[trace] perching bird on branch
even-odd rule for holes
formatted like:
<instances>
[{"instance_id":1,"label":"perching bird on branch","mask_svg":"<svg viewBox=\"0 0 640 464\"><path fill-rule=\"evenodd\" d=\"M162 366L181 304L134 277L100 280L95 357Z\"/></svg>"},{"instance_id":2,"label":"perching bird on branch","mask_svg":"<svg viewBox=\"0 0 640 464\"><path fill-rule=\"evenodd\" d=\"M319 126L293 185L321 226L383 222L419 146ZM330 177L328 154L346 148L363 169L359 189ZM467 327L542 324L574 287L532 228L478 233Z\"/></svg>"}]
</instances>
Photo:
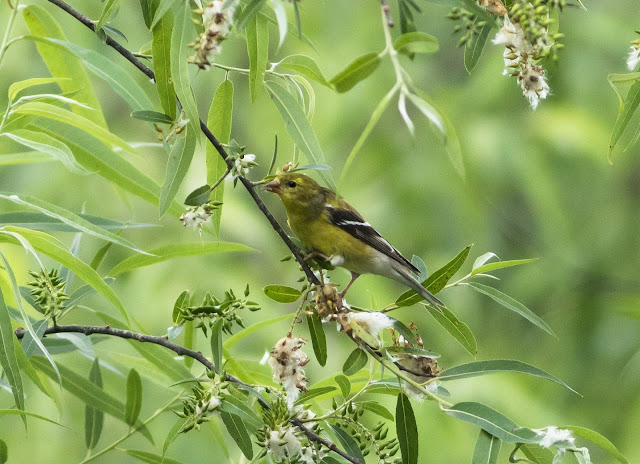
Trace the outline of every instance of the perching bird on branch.
<instances>
[{"instance_id":1,"label":"perching bird on branch","mask_svg":"<svg viewBox=\"0 0 640 464\"><path fill-rule=\"evenodd\" d=\"M289 226L306 247L312 250L310 257L318 256L330 261L332 265L343 267L351 272L352 279L339 296L344 297L348 289L361 274L376 274L395 280L411 288L419 294L429 303L437 307L443 307L443 303L424 287L420 283L413 274L418 274L419 270L374 229L353 207L329 189L322 187L308 176L295 172L287 172L277 175L275 179L264 186L266 190L279 195L286 209Z\"/></svg>"}]
</instances>

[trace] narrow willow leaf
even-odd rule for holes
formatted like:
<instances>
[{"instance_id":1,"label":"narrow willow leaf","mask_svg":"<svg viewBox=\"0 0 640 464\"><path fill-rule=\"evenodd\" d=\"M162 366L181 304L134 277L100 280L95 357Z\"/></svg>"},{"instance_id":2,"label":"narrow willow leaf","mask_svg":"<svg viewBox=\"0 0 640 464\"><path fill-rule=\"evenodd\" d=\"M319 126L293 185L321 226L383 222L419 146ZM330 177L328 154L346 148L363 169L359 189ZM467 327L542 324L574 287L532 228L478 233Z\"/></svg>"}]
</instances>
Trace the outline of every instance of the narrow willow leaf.
<instances>
[{"instance_id":1,"label":"narrow willow leaf","mask_svg":"<svg viewBox=\"0 0 640 464\"><path fill-rule=\"evenodd\" d=\"M165 440L163 447L163 456L165 456L168 449L172 442L175 441L181 432L187 420L183 418L178 418L171 429L169 431Z\"/></svg>"},{"instance_id":2,"label":"narrow willow leaf","mask_svg":"<svg viewBox=\"0 0 640 464\"><path fill-rule=\"evenodd\" d=\"M178 0L159 0L159 3L154 14L153 20L151 24L151 29L155 30L157 25L159 21L166 19L171 13L169 11Z\"/></svg>"},{"instance_id":3,"label":"narrow willow leaf","mask_svg":"<svg viewBox=\"0 0 640 464\"><path fill-rule=\"evenodd\" d=\"M38 151L29 151L25 152L4 154L0 154L0 166L15 165L35 163L48 162L54 161L55 159L45 153Z\"/></svg>"},{"instance_id":4,"label":"narrow willow leaf","mask_svg":"<svg viewBox=\"0 0 640 464\"><path fill-rule=\"evenodd\" d=\"M191 124L185 128L185 133L176 141L171 150L167 164L165 179L161 192L159 208L161 217L168 209L176 196L179 188L186 175L194 155L197 141L197 132Z\"/></svg>"},{"instance_id":5,"label":"narrow willow leaf","mask_svg":"<svg viewBox=\"0 0 640 464\"><path fill-rule=\"evenodd\" d=\"M481 265L482 266L475 267L475 263L471 274L474 275L486 273L494 270L521 265L533 262L537 260L537 258L533 258L529 259L512 260L504 261L499 261Z\"/></svg>"},{"instance_id":6,"label":"narrow willow leaf","mask_svg":"<svg viewBox=\"0 0 640 464\"><path fill-rule=\"evenodd\" d=\"M483 404L474 402L460 402L451 407L443 409L445 413L455 418L469 422L481 428L497 438L508 443L538 443L540 438L535 432L527 428L521 427L497 411Z\"/></svg>"},{"instance_id":7,"label":"narrow willow leaf","mask_svg":"<svg viewBox=\"0 0 640 464\"><path fill-rule=\"evenodd\" d=\"M66 81L70 80L69 78L59 77L52 77L50 78L32 78L12 83L9 87L8 94L9 100L14 101L16 97L21 91L34 86L43 85L51 83L57 83Z\"/></svg>"},{"instance_id":8,"label":"narrow willow leaf","mask_svg":"<svg viewBox=\"0 0 640 464\"><path fill-rule=\"evenodd\" d=\"M349 376L354 374L361 370L367 363L368 358L366 352L360 348L355 348L348 357L343 366L342 370L345 375Z\"/></svg>"},{"instance_id":9,"label":"narrow willow leaf","mask_svg":"<svg viewBox=\"0 0 640 464\"><path fill-rule=\"evenodd\" d=\"M227 430L247 459L253 459L253 454L252 443L248 432L241 418L236 415L227 413L222 411L220 415Z\"/></svg>"},{"instance_id":10,"label":"narrow willow leaf","mask_svg":"<svg viewBox=\"0 0 640 464\"><path fill-rule=\"evenodd\" d=\"M104 420L104 413L101 411L94 408L89 404L85 404L85 445L88 450L92 450L97 444L99 440L103 426ZM102 377L98 359L96 356L92 365L89 376L89 381L94 383L97 387L102 388L103 386Z\"/></svg>"},{"instance_id":11,"label":"narrow willow leaf","mask_svg":"<svg viewBox=\"0 0 640 464\"><path fill-rule=\"evenodd\" d=\"M593 430L579 426L564 426L560 429L567 429L571 431L574 436L577 436L588 440L610 453L616 460L623 464L629 464L629 462L621 452L605 437Z\"/></svg>"},{"instance_id":12,"label":"narrow willow leaf","mask_svg":"<svg viewBox=\"0 0 640 464\"><path fill-rule=\"evenodd\" d=\"M442 134L446 136L447 133L443 119L437 110L428 102L416 94L408 93L407 97L416 107Z\"/></svg>"},{"instance_id":13,"label":"narrow willow leaf","mask_svg":"<svg viewBox=\"0 0 640 464\"><path fill-rule=\"evenodd\" d=\"M228 350L239 341L261 329L270 325L280 322L292 319L295 314L286 314L281 316L280 316L253 324L230 337L224 343L224 349Z\"/></svg>"},{"instance_id":14,"label":"narrow willow leaf","mask_svg":"<svg viewBox=\"0 0 640 464\"><path fill-rule=\"evenodd\" d=\"M340 93L346 92L373 73L379 65L381 60L378 54L372 52L359 57L352 62L344 69L337 74L329 81L336 91Z\"/></svg>"},{"instance_id":15,"label":"narrow willow leaf","mask_svg":"<svg viewBox=\"0 0 640 464\"><path fill-rule=\"evenodd\" d=\"M610 85L616 93L618 97L619 101L619 111L624 107L624 102L623 89L625 94L625 96L631 86L640 80L640 72L632 72L634 73L613 74L609 74L607 78Z\"/></svg>"},{"instance_id":16,"label":"narrow willow leaf","mask_svg":"<svg viewBox=\"0 0 640 464\"><path fill-rule=\"evenodd\" d=\"M351 388L351 383L347 377L344 375L340 374L335 376L335 381L338 385L340 388L343 398L345 398L346 399L349 395Z\"/></svg>"},{"instance_id":17,"label":"narrow willow leaf","mask_svg":"<svg viewBox=\"0 0 640 464\"><path fill-rule=\"evenodd\" d=\"M129 320L127 312L124 306L115 293L103 279L89 266L74 256L67 250L63 244L53 237L43 232L10 226L5 226L0 231L0 241L12 243L19 242L16 237L5 233L16 234L26 239L31 246L36 250L48 256L66 267L110 301L119 311L125 320ZM136 255L139 256L148 256L146 255Z\"/></svg>"},{"instance_id":18,"label":"narrow willow leaf","mask_svg":"<svg viewBox=\"0 0 640 464\"><path fill-rule=\"evenodd\" d=\"M188 206L200 206L208 202L210 198L211 189L210 185L206 184L196 189L189 194L184 201L184 204Z\"/></svg>"},{"instance_id":19,"label":"narrow willow leaf","mask_svg":"<svg viewBox=\"0 0 640 464\"><path fill-rule=\"evenodd\" d=\"M220 410L237 416L245 420L253 428L259 428L263 425L263 421L256 413L246 402L246 398L242 395L242 399L239 399L231 394L229 395L225 395L221 405L220 406Z\"/></svg>"},{"instance_id":20,"label":"narrow willow leaf","mask_svg":"<svg viewBox=\"0 0 640 464\"><path fill-rule=\"evenodd\" d=\"M15 114L40 116L46 118L55 120L72 126L80 129L86 132L110 147L118 147L128 152L135 153L135 149L118 137L107 130L87 119L63 108L43 102L31 101L17 107L13 112Z\"/></svg>"},{"instance_id":21,"label":"narrow willow leaf","mask_svg":"<svg viewBox=\"0 0 640 464\"><path fill-rule=\"evenodd\" d=\"M8 448L5 441L1 440L0 441L0 464L4 464L7 462L8 458Z\"/></svg>"},{"instance_id":22,"label":"narrow willow leaf","mask_svg":"<svg viewBox=\"0 0 640 464\"><path fill-rule=\"evenodd\" d=\"M294 55L289 55L282 60L276 65L279 67L292 70L297 72L323 85L331 88L332 87L326 79L318 65L314 59L306 55L298 54Z\"/></svg>"},{"instance_id":23,"label":"narrow willow leaf","mask_svg":"<svg viewBox=\"0 0 640 464\"><path fill-rule=\"evenodd\" d=\"M119 8L119 0L105 0L103 8L100 16L95 24L95 32L99 34L100 30L104 27L107 21L116 13Z\"/></svg>"},{"instance_id":24,"label":"narrow willow leaf","mask_svg":"<svg viewBox=\"0 0 640 464\"><path fill-rule=\"evenodd\" d=\"M262 7L266 0L249 0L246 5L237 19L236 24L236 29L240 30L246 27L248 28L251 21L255 16L260 14Z\"/></svg>"},{"instance_id":25,"label":"narrow willow leaf","mask_svg":"<svg viewBox=\"0 0 640 464\"><path fill-rule=\"evenodd\" d=\"M106 255L114 243L109 242L100 248L96 253L90 263L91 268L97 271L98 268L103 261Z\"/></svg>"},{"instance_id":26,"label":"narrow willow leaf","mask_svg":"<svg viewBox=\"0 0 640 464\"><path fill-rule=\"evenodd\" d=\"M175 91L183 107L187 119L189 119L189 124L192 128L192 136L196 136L196 141L199 133L199 115L193 91L190 84L188 56L191 50L187 44L191 42L194 31L191 19L191 6L187 3L178 6L174 11L176 12L171 35L171 54L170 58L171 74Z\"/></svg>"},{"instance_id":27,"label":"narrow willow leaf","mask_svg":"<svg viewBox=\"0 0 640 464\"><path fill-rule=\"evenodd\" d=\"M364 144L369 135L379 120L398 90L398 86L394 86L389 92L379 103L374 110L366 126L348 156L339 179L339 183L342 185L344 181L347 177L347 173L356 156Z\"/></svg>"},{"instance_id":28,"label":"narrow willow leaf","mask_svg":"<svg viewBox=\"0 0 640 464\"><path fill-rule=\"evenodd\" d=\"M23 351L17 338L18 337L14 337L14 348L21 373L26 375L37 387L40 391L53 400L53 401L61 415L62 410L61 401L59 389L53 387L53 385L49 378L42 376L40 376ZM37 323L33 323L35 328Z\"/></svg>"},{"instance_id":29,"label":"narrow willow leaf","mask_svg":"<svg viewBox=\"0 0 640 464\"><path fill-rule=\"evenodd\" d=\"M61 162L69 171L76 174L85 175L91 173L77 162L68 146L62 142L50 136L45 133L27 129L14 129L16 130L0 133L0 136L5 136L10 138L20 144L46 154ZM0 161L5 158L0 158Z\"/></svg>"},{"instance_id":30,"label":"narrow willow leaf","mask_svg":"<svg viewBox=\"0 0 640 464\"><path fill-rule=\"evenodd\" d=\"M165 114L154 111L146 110L140 111L135 111L131 113L131 116L136 119L155 123L172 125L175 121L171 117Z\"/></svg>"},{"instance_id":31,"label":"narrow willow leaf","mask_svg":"<svg viewBox=\"0 0 640 464\"><path fill-rule=\"evenodd\" d=\"M393 46L400 54L411 55L418 53L424 54L427 53L433 53L439 50L439 46L437 38L424 32L415 31L413 32L404 33L395 40Z\"/></svg>"},{"instance_id":32,"label":"narrow willow leaf","mask_svg":"<svg viewBox=\"0 0 640 464\"><path fill-rule=\"evenodd\" d=\"M0 214L0 224L11 225L31 229L45 231L50 230L54 231L77 232L77 229L68 225L45 214L34 212L21 212L4 213ZM134 228L158 227L154 224L134 223L125 223L95 216L83 214L79 214L80 217L94 225L107 230L120 230Z\"/></svg>"},{"instance_id":33,"label":"narrow willow leaf","mask_svg":"<svg viewBox=\"0 0 640 464\"><path fill-rule=\"evenodd\" d=\"M468 325L458 320L456 316L446 307L440 308L441 312L430 305L424 305L424 306L439 324L463 346L471 355L475 357L477 352L477 343L476 339Z\"/></svg>"},{"instance_id":34,"label":"narrow willow leaf","mask_svg":"<svg viewBox=\"0 0 640 464\"><path fill-rule=\"evenodd\" d=\"M37 125L39 129L64 142L73 152L77 161L89 170L95 172L117 186L155 205L159 204L160 187L150 178L141 172L134 166L116 153L110 148L82 130L57 121L44 118L40 118ZM171 214L178 216L184 212L184 208L178 203L174 201L170 210Z\"/></svg>"},{"instance_id":35,"label":"narrow willow leaf","mask_svg":"<svg viewBox=\"0 0 640 464\"><path fill-rule=\"evenodd\" d=\"M260 15L255 15L248 22L246 28L246 35L247 47L249 58L249 87L251 102L255 101L262 87L268 61L268 45L269 41L268 28L268 24L265 18Z\"/></svg>"},{"instance_id":36,"label":"narrow willow leaf","mask_svg":"<svg viewBox=\"0 0 640 464\"><path fill-rule=\"evenodd\" d=\"M364 409L373 413L381 417L390 421L394 421L394 416L387 408L383 406L379 403L375 401L365 401L357 404Z\"/></svg>"},{"instance_id":37,"label":"narrow willow leaf","mask_svg":"<svg viewBox=\"0 0 640 464\"><path fill-rule=\"evenodd\" d=\"M278 285L271 285L264 287L263 292L264 290L265 295L275 301L282 303L289 303L294 302L299 299L302 294L301 291L290 287Z\"/></svg>"},{"instance_id":38,"label":"narrow willow leaf","mask_svg":"<svg viewBox=\"0 0 640 464\"><path fill-rule=\"evenodd\" d=\"M362 463L366 462L364 457L357 443L352 436L339 426L337 425L330 425L331 428L336 436L343 447L345 452L351 456L356 458Z\"/></svg>"},{"instance_id":39,"label":"narrow willow leaf","mask_svg":"<svg viewBox=\"0 0 640 464\"><path fill-rule=\"evenodd\" d=\"M0 291L0 364L11 388L17 409L23 411L24 409L24 388L13 341L14 337L13 327L12 327L8 309L1 288ZM22 418L26 427L26 418L23 413ZM15 298L21 298L17 294Z\"/></svg>"},{"instance_id":40,"label":"narrow willow leaf","mask_svg":"<svg viewBox=\"0 0 640 464\"><path fill-rule=\"evenodd\" d=\"M220 84L216 91L209 110L207 122L207 126L212 133L216 136L221 143L228 144L230 140L232 122L234 87L231 80L226 80ZM207 183L212 186L223 176L227 169L227 165L224 159L220 155L212 144L206 143L206 157ZM210 197L212 201L223 202L224 196L225 183L221 182L213 191ZM224 205L221 205L214 214L212 220L215 234L219 237L222 211Z\"/></svg>"},{"instance_id":41,"label":"narrow willow leaf","mask_svg":"<svg viewBox=\"0 0 640 464\"><path fill-rule=\"evenodd\" d=\"M175 258L228 252L249 251L255 251L255 250L242 244L219 241L221 242L203 243L192 243L168 245L149 251L150 255L135 255L125 259L112 268L108 274L113 277L125 272L142 267L151 265Z\"/></svg>"},{"instance_id":42,"label":"narrow willow leaf","mask_svg":"<svg viewBox=\"0 0 640 464\"><path fill-rule=\"evenodd\" d=\"M317 361L321 366L325 366L327 359L327 346L325 333L323 327L322 322L317 313L313 312L311 315L307 315L307 321L308 325L313 348Z\"/></svg>"},{"instance_id":43,"label":"narrow willow leaf","mask_svg":"<svg viewBox=\"0 0 640 464\"><path fill-rule=\"evenodd\" d=\"M501 444L500 440L482 429L481 429L478 436L475 447L472 460L472 464L496 464Z\"/></svg>"},{"instance_id":44,"label":"narrow willow leaf","mask_svg":"<svg viewBox=\"0 0 640 464\"><path fill-rule=\"evenodd\" d=\"M487 361L480 361L459 365L445 370L438 375L438 381L454 380L501 372L518 372L550 380L564 387L577 394L577 392L561 380L540 369L520 361L514 360L491 360Z\"/></svg>"},{"instance_id":45,"label":"narrow willow leaf","mask_svg":"<svg viewBox=\"0 0 640 464\"><path fill-rule=\"evenodd\" d=\"M318 164L325 164L324 154L312 128L303 110L296 99L283 87L273 82L268 82L265 85L269 92L274 103L285 123L285 126L291 138L295 144L306 156L311 163ZM330 173L324 171L320 171L320 175L331 189L336 190L335 184Z\"/></svg>"},{"instance_id":46,"label":"narrow willow leaf","mask_svg":"<svg viewBox=\"0 0 640 464\"><path fill-rule=\"evenodd\" d=\"M126 397L124 413L126 423L131 426L135 425L141 409L142 399L142 384L140 376L135 369L131 369L126 380Z\"/></svg>"},{"instance_id":47,"label":"narrow willow leaf","mask_svg":"<svg viewBox=\"0 0 640 464\"><path fill-rule=\"evenodd\" d=\"M299 399L295 403L296 405L305 403L313 398L333 392L337 389L333 386L328 386L324 387L313 388L302 394Z\"/></svg>"},{"instance_id":48,"label":"narrow willow leaf","mask_svg":"<svg viewBox=\"0 0 640 464\"><path fill-rule=\"evenodd\" d=\"M100 104L94 90L86 69L81 60L66 50L47 42L36 42L36 46L39 53L53 77L65 79L58 82L63 94L73 93L75 100L88 106L91 110L73 105L71 111L93 122L106 129L107 125L101 110ZM61 40L66 40L63 30L51 14L43 7L31 4L24 7L22 11L25 22L31 34L36 36Z\"/></svg>"},{"instance_id":49,"label":"narrow willow leaf","mask_svg":"<svg viewBox=\"0 0 640 464\"><path fill-rule=\"evenodd\" d=\"M0 416L7 415L18 415L32 417L66 428L65 426L60 423L38 414L33 413L26 411L15 409L0 409Z\"/></svg>"},{"instance_id":50,"label":"narrow willow leaf","mask_svg":"<svg viewBox=\"0 0 640 464\"><path fill-rule=\"evenodd\" d=\"M158 0L140 0L140 4L141 10L145 24L148 29L151 29L151 26L156 9L158 5Z\"/></svg>"},{"instance_id":51,"label":"narrow willow leaf","mask_svg":"<svg viewBox=\"0 0 640 464\"><path fill-rule=\"evenodd\" d=\"M530 444L516 444L516 449L512 452L512 456L519 449L526 458L530 460L534 464L553 464L554 459L555 455L550 449Z\"/></svg>"},{"instance_id":52,"label":"narrow willow leaf","mask_svg":"<svg viewBox=\"0 0 640 464\"><path fill-rule=\"evenodd\" d=\"M222 330L224 322L224 318L218 318L211 329L211 336L210 340L213 358L214 367L216 373L220 374L222 371L223 347L223 335Z\"/></svg>"},{"instance_id":53,"label":"narrow willow leaf","mask_svg":"<svg viewBox=\"0 0 640 464\"><path fill-rule=\"evenodd\" d=\"M286 12L284 5L283 0L271 0L277 22L279 33L279 40L278 47L281 47L287 35L288 23Z\"/></svg>"},{"instance_id":54,"label":"narrow willow leaf","mask_svg":"<svg viewBox=\"0 0 640 464\"><path fill-rule=\"evenodd\" d=\"M425 287L432 293L436 294L445 287L448 282L455 274L466 260L473 245L469 245L461 251L449 262L429 276L422 284ZM396 299L395 304L399 306L410 306L421 301L423 298L412 290L405 292Z\"/></svg>"},{"instance_id":55,"label":"narrow willow leaf","mask_svg":"<svg viewBox=\"0 0 640 464\"><path fill-rule=\"evenodd\" d=\"M626 97L617 117L610 139L609 150L609 162L612 163L612 154L615 147L620 138L627 127L640 102L640 81L639 81L632 85L627 94Z\"/></svg>"},{"instance_id":56,"label":"narrow willow leaf","mask_svg":"<svg viewBox=\"0 0 640 464\"><path fill-rule=\"evenodd\" d=\"M125 422L125 406L121 401L102 390L102 389L92 382L79 375L60 363L58 365L62 379L62 387L82 401L98 410L110 415L120 421ZM35 367L50 377L55 379L55 372L44 358L35 356L31 358ZM139 419L135 425L139 432L143 434L147 439L153 443L152 436Z\"/></svg>"},{"instance_id":57,"label":"narrow willow leaf","mask_svg":"<svg viewBox=\"0 0 640 464\"><path fill-rule=\"evenodd\" d=\"M152 49L152 53L156 86L160 102L164 112L172 119L175 119L177 115L176 102L176 95L172 78L171 77L171 36L174 18L172 12L166 12L161 18L154 19ZM176 0L163 0L162 4L171 4ZM160 7L158 7L156 16L161 13Z\"/></svg>"},{"instance_id":58,"label":"narrow willow leaf","mask_svg":"<svg viewBox=\"0 0 640 464\"><path fill-rule=\"evenodd\" d=\"M403 464L417 464L418 460L418 434L416 420L408 397L402 392L398 397L396 405L396 430L401 452Z\"/></svg>"},{"instance_id":59,"label":"narrow willow leaf","mask_svg":"<svg viewBox=\"0 0 640 464\"><path fill-rule=\"evenodd\" d=\"M27 332L24 336L22 342L22 348L26 357L29 357L39 350L38 345L35 340L31 333ZM33 329L36 334L38 339L42 340L44 333L48 326L48 322L45 318L44 320L37 321L33 323ZM25 287L21 287L21 291L22 289Z\"/></svg>"},{"instance_id":60,"label":"narrow willow leaf","mask_svg":"<svg viewBox=\"0 0 640 464\"><path fill-rule=\"evenodd\" d=\"M492 24L490 23L483 25L478 35L472 35L472 39L465 44L464 55L464 65L469 74L476 66L481 56L489 34L492 28Z\"/></svg>"},{"instance_id":61,"label":"narrow willow leaf","mask_svg":"<svg viewBox=\"0 0 640 464\"><path fill-rule=\"evenodd\" d=\"M127 240L122 238L117 235L96 226L89 221L74 213L40 199L27 195L22 194L18 195L10 192L0 192L0 199L8 200L20 205L26 206L46 215L58 220L72 227L76 230L119 245L137 252L147 254Z\"/></svg>"},{"instance_id":62,"label":"narrow willow leaf","mask_svg":"<svg viewBox=\"0 0 640 464\"><path fill-rule=\"evenodd\" d=\"M148 464L182 464L181 462L167 457L155 454L150 452L139 450L134 450L128 449L124 451L129 455L139 460Z\"/></svg>"},{"instance_id":63,"label":"narrow willow leaf","mask_svg":"<svg viewBox=\"0 0 640 464\"><path fill-rule=\"evenodd\" d=\"M475 283L467 283L467 285L480 293L484 294L508 309L520 315L535 325L551 335L557 338L557 337L548 324L520 302L492 287L483 284Z\"/></svg>"}]
</instances>

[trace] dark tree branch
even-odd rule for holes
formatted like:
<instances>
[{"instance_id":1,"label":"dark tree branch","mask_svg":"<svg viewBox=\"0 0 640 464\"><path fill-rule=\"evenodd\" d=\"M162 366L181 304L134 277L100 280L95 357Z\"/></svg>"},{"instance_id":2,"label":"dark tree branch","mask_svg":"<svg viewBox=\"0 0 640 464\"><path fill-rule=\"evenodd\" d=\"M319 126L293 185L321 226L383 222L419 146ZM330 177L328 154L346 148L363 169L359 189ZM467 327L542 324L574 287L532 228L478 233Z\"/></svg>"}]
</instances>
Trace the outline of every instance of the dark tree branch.
<instances>
[{"instance_id":1,"label":"dark tree branch","mask_svg":"<svg viewBox=\"0 0 640 464\"><path fill-rule=\"evenodd\" d=\"M169 341L167 338L160 336L154 336L116 328L108 326L57 325L46 328L44 335L60 333L79 333L89 336L95 334L100 334L159 345L168 349L181 356L189 357L197 361L210 370L214 370L214 364L205 357L201 352L188 349L182 346ZM341 450L333 443L325 439L308 428L298 418L294 418L289 421L297 427L311 440L320 444L354 464L364 464L358 459L353 457ZM229 374L225 374L227 381L244 386L249 386L237 378ZM22 339L26 332L24 328L17 328L14 332L18 339ZM258 399L262 407L267 408L270 406L265 399Z\"/></svg>"},{"instance_id":2,"label":"dark tree branch","mask_svg":"<svg viewBox=\"0 0 640 464\"><path fill-rule=\"evenodd\" d=\"M269 221L274 229L292 252L295 258L301 266L306 275L308 280L315 285L320 285L320 282L303 258L303 256L299 248L295 245L258 195L254 186L248 179L240 176L239 179L254 201L260 210ZM130 51L124 47L118 42L107 34L106 44L114 49L148 77L155 81L155 76L153 71L143 63ZM89 29L95 32L95 26L91 19L78 11L62 0L47 0L51 3L60 8L80 22ZM205 136L216 149L228 166L232 167L228 154L220 142L209 129L204 121L200 119L200 127Z\"/></svg>"}]
</instances>

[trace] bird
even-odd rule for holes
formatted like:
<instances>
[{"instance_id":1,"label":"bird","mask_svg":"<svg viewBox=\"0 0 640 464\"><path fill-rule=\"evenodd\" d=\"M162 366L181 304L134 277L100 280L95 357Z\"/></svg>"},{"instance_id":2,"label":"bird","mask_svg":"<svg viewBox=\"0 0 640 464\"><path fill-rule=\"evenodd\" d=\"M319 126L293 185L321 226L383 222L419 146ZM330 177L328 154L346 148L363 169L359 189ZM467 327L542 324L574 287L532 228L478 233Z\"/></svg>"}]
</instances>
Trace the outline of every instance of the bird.
<instances>
[{"instance_id":1,"label":"bird","mask_svg":"<svg viewBox=\"0 0 640 464\"><path fill-rule=\"evenodd\" d=\"M333 266L342 267L351 272L351 280L339 295L342 299L356 279L363 274L373 274L383 276L403 284L414 290L431 305L439 310L445 305L421 284L413 274L419 274L419 270L383 237L349 204L332 190L321 186L309 176L294 171L278 173L274 179L263 186L265 190L277 194L284 204L290 228L311 253L305 259L320 257L330 262Z\"/></svg>"}]
</instances>

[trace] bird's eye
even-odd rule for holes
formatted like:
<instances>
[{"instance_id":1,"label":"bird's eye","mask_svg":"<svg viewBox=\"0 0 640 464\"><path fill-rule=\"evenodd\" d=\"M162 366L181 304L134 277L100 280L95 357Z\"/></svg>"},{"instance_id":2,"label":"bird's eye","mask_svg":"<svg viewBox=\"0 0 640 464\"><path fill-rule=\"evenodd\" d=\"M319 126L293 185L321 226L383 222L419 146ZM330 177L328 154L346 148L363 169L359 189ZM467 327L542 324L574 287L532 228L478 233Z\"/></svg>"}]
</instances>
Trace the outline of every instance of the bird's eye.
<instances>
[{"instance_id":1,"label":"bird's eye","mask_svg":"<svg viewBox=\"0 0 640 464\"><path fill-rule=\"evenodd\" d=\"M295 181L289 181L288 183L287 181L287 186L291 188L297 187L295 186L297 185Z\"/></svg>"}]
</instances>

